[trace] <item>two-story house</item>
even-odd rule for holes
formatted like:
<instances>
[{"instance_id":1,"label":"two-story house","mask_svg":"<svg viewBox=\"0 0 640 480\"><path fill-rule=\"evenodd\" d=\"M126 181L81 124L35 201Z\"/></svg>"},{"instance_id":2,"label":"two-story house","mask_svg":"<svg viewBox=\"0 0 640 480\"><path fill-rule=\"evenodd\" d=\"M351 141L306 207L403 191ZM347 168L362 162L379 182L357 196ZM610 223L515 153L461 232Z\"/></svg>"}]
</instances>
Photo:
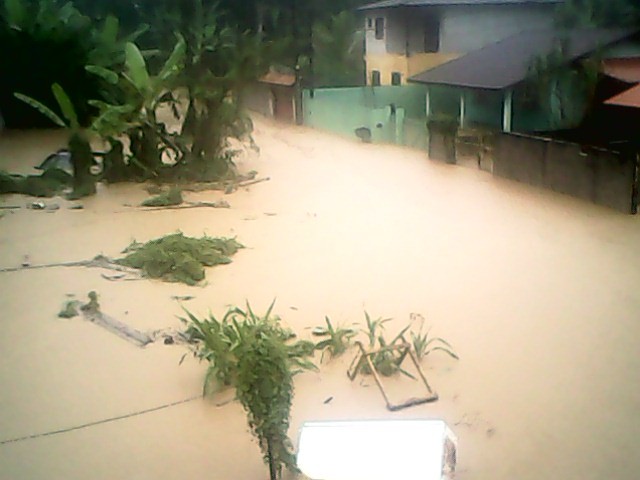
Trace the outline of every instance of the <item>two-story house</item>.
<instances>
[{"instance_id":1,"label":"two-story house","mask_svg":"<svg viewBox=\"0 0 640 480\"><path fill-rule=\"evenodd\" d=\"M368 85L404 85L409 77L522 31L550 27L552 23L556 6L565 0L385 0L359 7L365 16L366 46L365 58Z\"/></svg>"}]
</instances>

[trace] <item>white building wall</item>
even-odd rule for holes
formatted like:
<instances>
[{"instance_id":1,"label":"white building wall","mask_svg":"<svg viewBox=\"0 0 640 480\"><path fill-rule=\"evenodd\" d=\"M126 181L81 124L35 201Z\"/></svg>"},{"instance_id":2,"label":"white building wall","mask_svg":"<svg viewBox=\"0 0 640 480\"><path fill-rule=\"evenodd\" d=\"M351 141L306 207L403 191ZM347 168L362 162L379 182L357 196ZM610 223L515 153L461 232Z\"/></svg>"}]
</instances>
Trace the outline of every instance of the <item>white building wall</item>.
<instances>
[{"instance_id":1,"label":"white building wall","mask_svg":"<svg viewBox=\"0 0 640 480\"><path fill-rule=\"evenodd\" d=\"M424 44L424 30L427 18L440 18L440 53L448 54L452 53L459 54L466 53L525 30L549 27L553 24L554 5L461 5L433 8L395 9L387 9L368 11L365 17L366 39L366 54L406 54L408 41L409 53L422 53ZM383 39L375 39L375 18L384 18L385 32ZM371 18L371 27L367 26Z\"/></svg>"},{"instance_id":2,"label":"white building wall","mask_svg":"<svg viewBox=\"0 0 640 480\"><path fill-rule=\"evenodd\" d=\"M380 11L367 12L365 19L365 30L366 52L368 54L382 54L386 53L386 32L388 29L388 23L386 18L386 14ZM375 39L375 19L380 17L385 19L385 35L383 39ZM371 22L371 26L369 26L369 21Z\"/></svg>"},{"instance_id":3,"label":"white building wall","mask_svg":"<svg viewBox=\"0 0 640 480\"><path fill-rule=\"evenodd\" d=\"M406 34L408 23L406 18L401 12L391 9L383 9L385 10L371 11L367 12L365 19L365 24L366 54L382 54L386 53L399 54L404 54L406 51ZM375 22L376 18L384 18L384 39L375 39ZM369 20L371 20L371 27L369 27Z\"/></svg>"}]
</instances>

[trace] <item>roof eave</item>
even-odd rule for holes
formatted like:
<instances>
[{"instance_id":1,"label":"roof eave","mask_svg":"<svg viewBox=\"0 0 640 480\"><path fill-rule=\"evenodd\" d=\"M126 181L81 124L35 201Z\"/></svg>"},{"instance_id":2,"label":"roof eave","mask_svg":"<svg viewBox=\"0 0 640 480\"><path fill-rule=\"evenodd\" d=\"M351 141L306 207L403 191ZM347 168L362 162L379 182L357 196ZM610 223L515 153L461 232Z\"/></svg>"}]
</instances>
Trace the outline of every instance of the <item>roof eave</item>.
<instances>
[{"instance_id":1,"label":"roof eave","mask_svg":"<svg viewBox=\"0 0 640 480\"><path fill-rule=\"evenodd\" d=\"M463 89L470 89L483 90L500 91L509 89L517 86L520 82L508 85L502 86L498 86L492 85L492 86L472 84L465 84L461 83L457 84L453 84L448 82L440 81L425 81L417 79L411 77L406 80L411 83L420 84L428 86L436 85L439 86L444 86Z\"/></svg>"},{"instance_id":2,"label":"roof eave","mask_svg":"<svg viewBox=\"0 0 640 480\"><path fill-rule=\"evenodd\" d=\"M507 0L489 0L475 4L470 3L468 0L451 0L451 1L444 3L422 4L407 4L406 2L400 1L394 5L379 5L384 2L379 2L368 4L355 8L356 11L378 10L396 8L419 8L457 6L463 5L468 6L504 5L517 5L534 4L551 5L563 3L566 0L525 0L518 2Z\"/></svg>"}]
</instances>

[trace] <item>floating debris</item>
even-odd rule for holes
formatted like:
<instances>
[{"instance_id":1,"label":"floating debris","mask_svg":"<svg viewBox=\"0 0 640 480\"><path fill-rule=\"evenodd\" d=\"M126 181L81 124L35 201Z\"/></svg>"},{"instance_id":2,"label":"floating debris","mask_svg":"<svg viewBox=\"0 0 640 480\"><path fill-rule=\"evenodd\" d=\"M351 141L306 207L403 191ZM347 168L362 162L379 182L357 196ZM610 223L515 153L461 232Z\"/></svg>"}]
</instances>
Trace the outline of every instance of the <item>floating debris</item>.
<instances>
[{"instance_id":1,"label":"floating debris","mask_svg":"<svg viewBox=\"0 0 640 480\"><path fill-rule=\"evenodd\" d=\"M168 190L168 191L146 200L141 203L141 206L146 207L151 207L174 206L179 205L183 203L182 191L178 188L172 188Z\"/></svg>"},{"instance_id":2,"label":"floating debris","mask_svg":"<svg viewBox=\"0 0 640 480\"><path fill-rule=\"evenodd\" d=\"M75 300L70 300L72 301L67 301L62 309L58 314L58 318L72 318L79 315L78 309L79 301Z\"/></svg>"},{"instance_id":3,"label":"floating debris","mask_svg":"<svg viewBox=\"0 0 640 480\"><path fill-rule=\"evenodd\" d=\"M142 270L148 277L160 279L171 282L180 282L193 286L205 278L204 267L231 263L230 256L236 253L239 249L244 247L234 239L208 237L196 238L186 237L181 232L156 239L143 244L134 241L123 253L129 253L126 257L116 261L121 265Z\"/></svg>"}]
</instances>

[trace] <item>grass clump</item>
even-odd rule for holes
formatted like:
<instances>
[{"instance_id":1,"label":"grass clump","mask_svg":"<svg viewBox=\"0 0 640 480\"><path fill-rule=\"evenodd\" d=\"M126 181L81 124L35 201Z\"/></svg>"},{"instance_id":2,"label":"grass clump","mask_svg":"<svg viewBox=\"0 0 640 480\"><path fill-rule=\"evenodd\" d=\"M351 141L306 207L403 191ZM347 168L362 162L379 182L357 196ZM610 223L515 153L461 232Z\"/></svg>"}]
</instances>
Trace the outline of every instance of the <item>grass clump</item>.
<instances>
[{"instance_id":1,"label":"grass clump","mask_svg":"<svg viewBox=\"0 0 640 480\"><path fill-rule=\"evenodd\" d=\"M345 353L352 343L352 339L357 335L357 331L351 328L347 328L340 326L334 326L329 318L325 315L325 320L326 326L317 327L312 331L315 336L327 337L315 345L315 349L322 351L321 361L323 359L325 352L329 352L330 358L335 358Z\"/></svg>"},{"instance_id":2,"label":"grass clump","mask_svg":"<svg viewBox=\"0 0 640 480\"><path fill-rule=\"evenodd\" d=\"M458 355L453 350L451 344L442 338L430 336L431 327L427 329L423 333L424 323L424 319L420 318L421 321L419 330L416 332L412 330L410 332L411 343L418 360L422 360L434 351L442 351L454 359L459 360Z\"/></svg>"},{"instance_id":3,"label":"grass clump","mask_svg":"<svg viewBox=\"0 0 640 480\"><path fill-rule=\"evenodd\" d=\"M408 352L405 346L412 350L417 360L421 361L435 351L441 351L453 358L459 360L451 345L441 337L430 336L430 329L424 329L424 318L418 314L411 314L411 321L393 337L388 337L385 331L385 325L392 320L388 318L381 318L373 319L365 310L365 325L358 330L333 325L328 317L324 317L326 325L313 328L313 335L326 338L315 344L315 349L324 352L329 352L332 358L341 355L351 347L354 343L359 345L370 354L370 359L376 372L385 377L393 376L399 373L415 379L415 377L401 367ZM356 368L362 373L368 375L373 373L367 361ZM416 320L420 320L419 327L415 325Z\"/></svg>"},{"instance_id":4,"label":"grass clump","mask_svg":"<svg viewBox=\"0 0 640 480\"><path fill-rule=\"evenodd\" d=\"M183 199L181 190L178 188L172 188L167 191L158 195L148 199L142 202L140 206L149 207L174 206L182 204L184 200Z\"/></svg>"},{"instance_id":5,"label":"grass clump","mask_svg":"<svg viewBox=\"0 0 640 480\"><path fill-rule=\"evenodd\" d=\"M244 246L234 239L209 237L195 238L185 236L180 232L155 239L143 244L134 241L123 253L129 253L124 258L117 260L118 264L142 270L148 277L161 279L170 282L180 282L193 286L205 278L204 267L230 263L232 255Z\"/></svg>"},{"instance_id":6,"label":"grass clump","mask_svg":"<svg viewBox=\"0 0 640 480\"><path fill-rule=\"evenodd\" d=\"M0 171L0 194L8 194L12 193L21 194L37 197L52 197L60 193L66 188L71 186L73 181L72 176L60 169L48 169L40 175L31 175L25 176L9 173L4 171Z\"/></svg>"}]
</instances>

